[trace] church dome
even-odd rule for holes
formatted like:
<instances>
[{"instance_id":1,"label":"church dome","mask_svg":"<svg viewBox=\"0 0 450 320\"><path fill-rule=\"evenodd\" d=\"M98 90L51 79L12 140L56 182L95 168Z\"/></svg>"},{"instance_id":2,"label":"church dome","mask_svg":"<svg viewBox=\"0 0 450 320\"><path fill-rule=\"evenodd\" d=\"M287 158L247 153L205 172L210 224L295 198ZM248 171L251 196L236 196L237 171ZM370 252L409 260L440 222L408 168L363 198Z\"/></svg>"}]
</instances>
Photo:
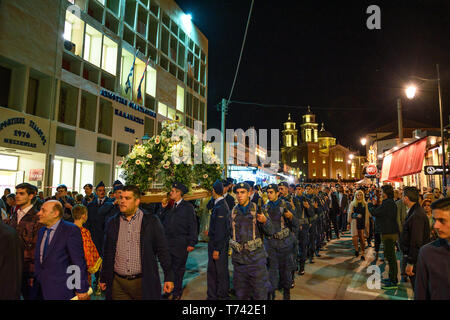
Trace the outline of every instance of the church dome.
<instances>
[{"instance_id":1,"label":"church dome","mask_svg":"<svg viewBox=\"0 0 450 320\"><path fill-rule=\"evenodd\" d=\"M324 123L322 123L322 127L318 135L319 135L319 138L333 138L333 136L330 132L325 130L324 127Z\"/></svg>"}]
</instances>

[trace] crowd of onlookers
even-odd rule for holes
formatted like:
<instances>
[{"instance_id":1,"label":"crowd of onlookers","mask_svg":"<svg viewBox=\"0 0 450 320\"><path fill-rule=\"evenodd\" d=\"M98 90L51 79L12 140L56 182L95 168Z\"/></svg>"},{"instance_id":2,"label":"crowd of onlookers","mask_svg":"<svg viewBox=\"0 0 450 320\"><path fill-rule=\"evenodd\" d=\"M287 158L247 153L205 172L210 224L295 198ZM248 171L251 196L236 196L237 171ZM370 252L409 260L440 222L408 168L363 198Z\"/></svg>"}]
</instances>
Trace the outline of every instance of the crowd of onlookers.
<instances>
[{"instance_id":1,"label":"crowd of onlookers","mask_svg":"<svg viewBox=\"0 0 450 320\"><path fill-rule=\"evenodd\" d=\"M107 285L116 285L117 296L117 286L126 284L130 286L127 295L134 296L132 282L143 277L140 265L146 259L139 247L144 235L139 236L141 224L146 226L148 219L140 202L140 190L133 186L124 186L117 180L107 197L105 185L101 181L95 188L90 184L84 185L84 195L74 191L70 192L65 185L58 186L55 196L46 198L34 185L23 183L16 186L14 194L7 188L0 200L1 221L0 228L0 283L7 283L0 286L0 299L70 299L75 295L77 299L89 299L88 287L93 287L97 294ZM390 185L376 186L361 186L354 184L322 184L309 186L312 195L318 195L316 203L331 212L334 205L338 208L336 217L323 219L322 242L331 241L333 228L337 239L343 232L350 231L357 258L361 253L361 260L367 259L365 248L374 246L375 260L382 258L388 263L389 277L383 280L383 290L396 290L399 281L411 283L417 299L450 299L450 246L450 198L444 196L438 188L424 188L421 193L416 187L406 187L395 189ZM195 213L192 204L181 206L186 190L175 185L172 191L170 204L158 204L158 215L164 225L152 220L151 236L160 235L158 239L147 239L155 246L166 243L165 236L171 241L171 231L177 224L184 228L190 224L188 252L193 250L198 236L199 222L191 219ZM168 255L166 248L154 247L166 277L163 290L167 295L173 288L173 280L181 277L172 271L170 264L179 264L182 282L187 256L184 252L181 261L177 254ZM55 276L66 273L71 264L83 268L81 284L76 290L67 287L65 278ZM307 194L303 185L290 185L285 194L300 197ZM185 213L186 221L172 221L167 208ZM252 194L258 194L265 204L268 200L266 189L256 185ZM100 272L105 263L115 283L103 281ZM228 182L227 189L234 205L233 184ZM108 253L115 249L116 260L111 262ZM153 272L157 272L153 254L151 262ZM154 214L157 210L153 207L144 209ZM175 292L182 285L175 280ZM219 199L228 193L222 190L222 194L217 193ZM397 267L398 252L400 257L400 268ZM129 256L138 261L130 264ZM152 292L158 292L158 287L154 287ZM107 221L111 221L107 232Z\"/></svg>"}]
</instances>

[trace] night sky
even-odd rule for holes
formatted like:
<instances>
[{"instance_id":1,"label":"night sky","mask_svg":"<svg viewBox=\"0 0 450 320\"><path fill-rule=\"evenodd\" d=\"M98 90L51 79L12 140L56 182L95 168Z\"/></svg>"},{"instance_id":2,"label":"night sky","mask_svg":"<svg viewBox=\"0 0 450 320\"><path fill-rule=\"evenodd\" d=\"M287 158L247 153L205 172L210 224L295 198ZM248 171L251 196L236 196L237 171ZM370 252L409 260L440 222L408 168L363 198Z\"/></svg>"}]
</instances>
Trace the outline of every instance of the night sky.
<instances>
[{"instance_id":1,"label":"night sky","mask_svg":"<svg viewBox=\"0 0 450 320\"><path fill-rule=\"evenodd\" d=\"M403 103L403 117L439 127L439 108L436 82L415 81L420 87L415 100L408 100L404 94L404 86L411 82L411 75L427 78L436 78L436 63L440 63L441 81L443 97L444 125L448 124L450 96L450 1L423 0L391 1L269 1L255 0L249 29L237 81L231 100L280 106L272 107L232 103L227 118L227 128L281 128L289 112L295 122L300 123L302 114L306 113L306 106L310 105L319 123L324 122L326 130L332 132L340 144L357 149L360 136L375 128L397 119L396 98L401 96ZM238 60L250 6L252 0L175 0L186 13L191 13L194 22L209 40L208 109L208 127L220 128L220 113L215 109L220 100L229 96ZM369 30L366 26L367 15L366 10L370 4L377 4L381 10L381 30Z\"/></svg>"}]
</instances>

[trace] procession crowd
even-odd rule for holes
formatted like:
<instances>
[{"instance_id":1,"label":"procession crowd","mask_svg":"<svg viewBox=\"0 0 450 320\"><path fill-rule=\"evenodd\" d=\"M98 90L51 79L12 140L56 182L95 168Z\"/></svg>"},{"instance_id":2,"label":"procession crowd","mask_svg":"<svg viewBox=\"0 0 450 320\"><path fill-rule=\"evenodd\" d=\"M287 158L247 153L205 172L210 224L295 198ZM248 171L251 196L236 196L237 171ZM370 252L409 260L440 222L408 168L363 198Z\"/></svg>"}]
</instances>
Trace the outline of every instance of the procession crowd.
<instances>
[{"instance_id":1,"label":"procession crowd","mask_svg":"<svg viewBox=\"0 0 450 320\"><path fill-rule=\"evenodd\" d=\"M382 258L388 263L389 277L383 280L382 290L396 290L399 281L410 282L416 299L450 299L450 198L443 196L439 189L427 189L420 191L413 186L395 190L390 184L379 187L332 183L288 185L287 181L262 187L250 181L236 183L232 178L214 182L207 208L210 213L209 225L205 233L208 239L207 300L225 300L234 297L240 300L275 300L277 292L282 292L283 299L290 300L290 291L295 285L295 277L303 276L307 270L306 265L321 257L327 243L342 236L346 232L350 232L354 248L354 256L361 260ZM55 196L47 198L33 185L26 183L17 185L13 194L8 188L0 201L2 217L0 224L0 299L49 300L90 299L91 295L103 295L108 300L181 299L188 255L194 250L199 238L198 203L182 199L188 192L188 187L176 182L163 203L142 203L140 188L114 181L112 191L107 197L104 183L100 182L95 189L90 183L84 186L84 195L74 192L70 193L64 185L58 186ZM369 257L366 248L374 246L375 257ZM230 282L229 258L234 266ZM400 253L400 271L397 266L397 252ZM160 268L164 276L162 288L159 272Z\"/></svg>"}]
</instances>

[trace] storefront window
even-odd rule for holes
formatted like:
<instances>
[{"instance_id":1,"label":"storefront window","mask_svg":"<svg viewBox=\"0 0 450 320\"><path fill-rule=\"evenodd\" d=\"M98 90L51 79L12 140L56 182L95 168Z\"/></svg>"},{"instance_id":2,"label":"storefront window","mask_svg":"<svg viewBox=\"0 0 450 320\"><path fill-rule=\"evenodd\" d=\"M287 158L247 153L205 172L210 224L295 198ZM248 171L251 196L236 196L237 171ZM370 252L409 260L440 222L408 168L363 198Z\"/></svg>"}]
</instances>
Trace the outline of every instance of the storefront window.
<instances>
[{"instance_id":1,"label":"storefront window","mask_svg":"<svg viewBox=\"0 0 450 320\"><path fill-rule=\"evenodd\" d=\"M94 173L94 162L82 160L77 160L76 162L76 166L75 183L74 190L80 192L83 190L83 186L88 183L93 183Z\"/></svg>"},{"instance_id":2,"label":"storefront window","mask_svg":"<svg viewBox=\"0 0 450 320\"><path fill-rule=\"evenodd\" d=\"M74 165L75 159L56 156L53 162L53 172L52 191L52 195L56 194L56 189L58 185L63 184L67 186L68 191L73 191Z\"/></svg>"}]
</instances>

